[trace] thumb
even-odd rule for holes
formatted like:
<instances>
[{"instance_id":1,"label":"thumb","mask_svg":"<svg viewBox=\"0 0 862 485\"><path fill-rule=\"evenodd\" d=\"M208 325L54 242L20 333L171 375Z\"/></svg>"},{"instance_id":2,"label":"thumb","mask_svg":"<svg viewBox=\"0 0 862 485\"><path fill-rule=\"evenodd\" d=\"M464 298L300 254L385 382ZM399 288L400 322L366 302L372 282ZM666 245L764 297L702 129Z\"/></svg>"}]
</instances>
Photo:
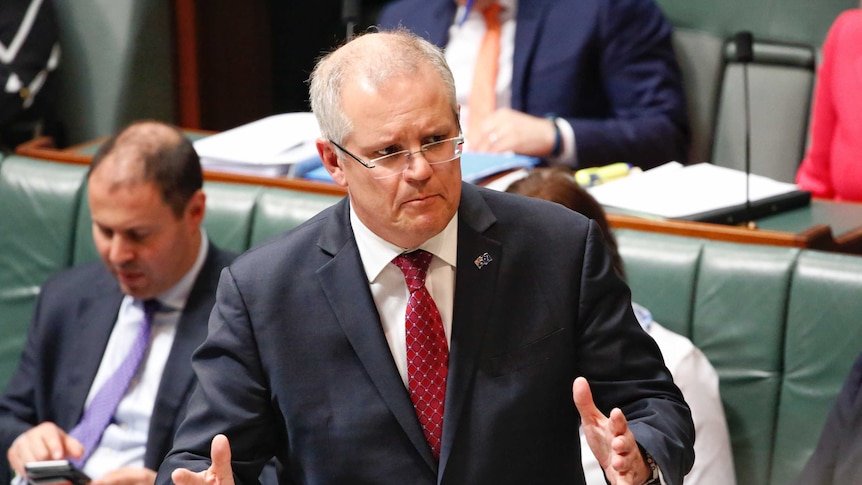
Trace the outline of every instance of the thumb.
<instances>
[{"instance_id":1,"label":"thumb","mask_svg":"<svg viewBox=\"0 0 862 485\"><path fill-rule=\"evenodd\" d=\"M228 438L222 434L218 434L212 439L211 450L212 465L210 469L211 473L221 485L233 485L233 476L231 464L231 452Z\"/></svg>"},{"instance_id":2,"label":"thumb","mask_svg":"<svg viewBox=\"0 0 862 485\"><path fill-rule=\"evenodd\" d=\"M582 377L577 377L573 384L573 401L581 417L582 422L588 422L592 423L604 417L595 404L593 400L591 390L589 384L586 379Z\"/></svg>"}]
</instances>

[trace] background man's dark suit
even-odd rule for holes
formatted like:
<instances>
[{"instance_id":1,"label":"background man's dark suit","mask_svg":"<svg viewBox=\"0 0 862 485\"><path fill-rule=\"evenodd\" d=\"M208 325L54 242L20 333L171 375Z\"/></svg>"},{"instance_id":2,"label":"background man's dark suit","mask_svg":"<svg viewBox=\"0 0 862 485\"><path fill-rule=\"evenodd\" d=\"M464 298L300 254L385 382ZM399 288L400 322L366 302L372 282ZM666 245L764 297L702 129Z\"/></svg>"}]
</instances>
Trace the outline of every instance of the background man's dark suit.
<instances>
[{"instance_id":1,"label":"background man's dark suit","mask_svg":"<svg viewBox=\"0 0 862 485\"><path fill-rule=\"evenodd\" d=\"M660 462L687 467L662 469L669 484L679 484L694 458L681 443L694 441L689 412L661 361L659 351L632 315L628 289L614 272L597 225L559 205L464 185L459 210L457 272L439 480L436 465L386 341L350 225L347 200L325 211L292 232L242 256L222 274L208 338L193 358L200 388L191 399L186 420L179 428L174 449L161 467L157 484L166 485L174 468L203 469L214 433L224 432L230 440L234 473L242 483L253 483L261 464L273 451L286 466L280 483L435 484L583 483L578 458L578 414L572 399L572 381L580 374L590 379L597 404L607 413L612 405L621 406L637 439Z\"/></svg>"},{"instance_id":2,"label":"background man's dark suit","mask_svg":"<svg viewBox=\"0 0 862 485\"><path fill-rule=\"evenodd\" d=\"M43 285L19 367L10 381L6 394L0 397L0 449L4 450L0 463L0 483L8 483L8 465L5 451L20 434L40 422L51 421L67 431L73 428L81 418L86 398L98 369L116 319L123 296L114 276L109 273L102 261L59 272ZM206 336L208 318L214 304L219 271L233 261L234 255L221 250L210 244L207 257L190 294L177 328L173 346L164 371L150 425L144 466L156 470L171 447L173 435L182 417L184 407L193 388L194 374L190 365L191 354Z\"/></svg>"},{"instance_id":3,"label":"background man's dark suit","mask_svg":"<svg viewBox=\"0 0 862 485\"><path fill-rule=\"evenodd\" d=\"M825 485L858 483L862 477L862 353L860 353L831 410L816 448L799 477L794 483L801 485Z\"/></svg>"},{"instance_id":4,"label":"background man's dark suit","mask_svg":"<svg viewBox=\"0 0 862 485\"><path fill-rule=\"evenodd\" d=\"M537 116L552 114L565 118L574 128L579 166L601 165L621 160L647 168L670 160L685 161L689 139L685 101L681 77L671 44L672 27L652 0L519 0L516 21L511 104L513 109ZM445 47L457 7L454 0L397 0L383 9L379 21L381 27L391 28L400 24L441 47Z\"/></svg>"}]
</instances>

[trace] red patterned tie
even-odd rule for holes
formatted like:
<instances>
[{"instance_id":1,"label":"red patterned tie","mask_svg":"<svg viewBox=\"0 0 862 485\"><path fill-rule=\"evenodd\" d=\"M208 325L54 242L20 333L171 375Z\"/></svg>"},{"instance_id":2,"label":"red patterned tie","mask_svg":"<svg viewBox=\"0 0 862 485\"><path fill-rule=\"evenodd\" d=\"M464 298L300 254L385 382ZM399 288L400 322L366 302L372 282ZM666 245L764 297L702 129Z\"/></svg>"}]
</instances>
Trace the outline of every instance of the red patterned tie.
<instances>
[{"instance_id":1,"label":"red patterned tie","mask_svg":"<svg viewBox=\"0 0 862 485\"><path fill-rule=\"evenodd\" d=\"M434 456L439 460L448 367L448 347L441 318L438 309L425 285L426 272L433 255L423 250L418 250L413 252L400 255L393 260L393 264L399 267L404 274L410 294L406 309L406 338L408 373L408 385L412 401L424 433Z\"/></svg>"}]
</instances>

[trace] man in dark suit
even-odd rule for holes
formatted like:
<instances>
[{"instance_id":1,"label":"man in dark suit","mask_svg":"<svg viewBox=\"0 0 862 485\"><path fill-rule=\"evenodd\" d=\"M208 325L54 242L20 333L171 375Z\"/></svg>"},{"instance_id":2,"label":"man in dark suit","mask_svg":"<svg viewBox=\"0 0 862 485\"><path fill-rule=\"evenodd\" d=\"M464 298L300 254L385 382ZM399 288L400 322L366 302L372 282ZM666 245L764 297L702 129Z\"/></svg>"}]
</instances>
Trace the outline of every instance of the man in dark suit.
<instances>
[{"instance_id":1,"label":"man in dark suit","mask_svg":"<svg viewBox=\"0 0 862 485\"><path fill-rule=\"evenodd\" d=\"M279 483L436 484L583 483L578 436L579 414L597 456L613 482L640 485L663 475L666 484L679 484L693 463L691 415L650 337L640 328L632 312L628 289L614 272L597 225L559 205L461 184L461 139L453 79L440 50L406 31L362 35L323 59L311 74L311 104L322 129L317 148L334 181L347 188L349 196L289 233L245 254L222 273L208 337L192 359L199 383L172 449L159 471L158 484L253 483L262 465L274 454L284 466Z\"/></svg>"},{"instance_id":2,"label":"man in dark suit","mask_svg":"<svg viewBox=\"0 0 862 485\"><path fill-rule=\"evenodd\" d=\"M480 12L491 3L501 3L502 42L496 88L496 112L483 121L477 133L467 132L468 149L495 152L510 151L546 159L550 164L579 168L625 161L646 169L668 161L686 161L689 133L682 79L671 44L672 27L652 0L475 0L466 15L465 0L397 0L385 7L378 20L384 30L401 25L444 49L455 77L461 106L469 106L475 58L486 26Z\"/></svg>"},{"instance_id":3,"label":"man in dark suit","mask_svg":"<svg viewBox=\"0 0 862 485\"><path fill-rule=\"evenodd\" d=\"M87 177L94 243L105 264L94 263L62 271L43 285L22 357L5 394L0 398L0 441L11 466L18 475L23 475L25 462L58 459L83 459L83 470L103 483L153 484L155 471L172 445L174 431L178 425L195 379L190 364L191 353L205 338L207 321L215 299L217 275L234 257L210 244L200 227L205 212L201 165L191 144L176 128L156 122L137 122L107 141L96 154ZM120 399L103 432L90 447L83 443L74 430L89 414L102 388L120 387ZM124 393L121 387L109 378L131 350L141 328L142 302L153 299L159 302L154 318L150 319L149 337L140 338L147 352Z\"/></svg>"},{"instance_id":4,"label":"man in dark suit","mask_svg":"<svg viewBox=\"0 0 862 485\"><path fill-rule=\"evenodd\" d=\"M825 485L857 483L862 475L862 354L860 352L829 414L815 451L806 464L800 475L794 483L800 485Z\"/></svg>"}]
</instances>

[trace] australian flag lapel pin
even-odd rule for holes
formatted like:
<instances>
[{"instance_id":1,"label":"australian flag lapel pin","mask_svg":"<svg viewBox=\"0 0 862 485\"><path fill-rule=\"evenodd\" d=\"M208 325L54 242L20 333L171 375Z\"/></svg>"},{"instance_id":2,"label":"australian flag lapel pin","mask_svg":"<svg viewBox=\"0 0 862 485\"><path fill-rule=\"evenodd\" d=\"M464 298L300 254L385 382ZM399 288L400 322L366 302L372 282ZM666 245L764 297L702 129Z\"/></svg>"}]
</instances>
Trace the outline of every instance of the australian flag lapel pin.
<instances>
[{"instance_id":1,"label":"australian flag lapel pin","mask_svg":"<svg viewBox=\"0 0 862 485\"><path fill-rule=\"evenodd\" d=\"M482 269L485 266L489 264L493 260L489 253L485 252L485 253L481 255L474 260L474 263L478 269Z\"/></svg>"}]
</instances>

